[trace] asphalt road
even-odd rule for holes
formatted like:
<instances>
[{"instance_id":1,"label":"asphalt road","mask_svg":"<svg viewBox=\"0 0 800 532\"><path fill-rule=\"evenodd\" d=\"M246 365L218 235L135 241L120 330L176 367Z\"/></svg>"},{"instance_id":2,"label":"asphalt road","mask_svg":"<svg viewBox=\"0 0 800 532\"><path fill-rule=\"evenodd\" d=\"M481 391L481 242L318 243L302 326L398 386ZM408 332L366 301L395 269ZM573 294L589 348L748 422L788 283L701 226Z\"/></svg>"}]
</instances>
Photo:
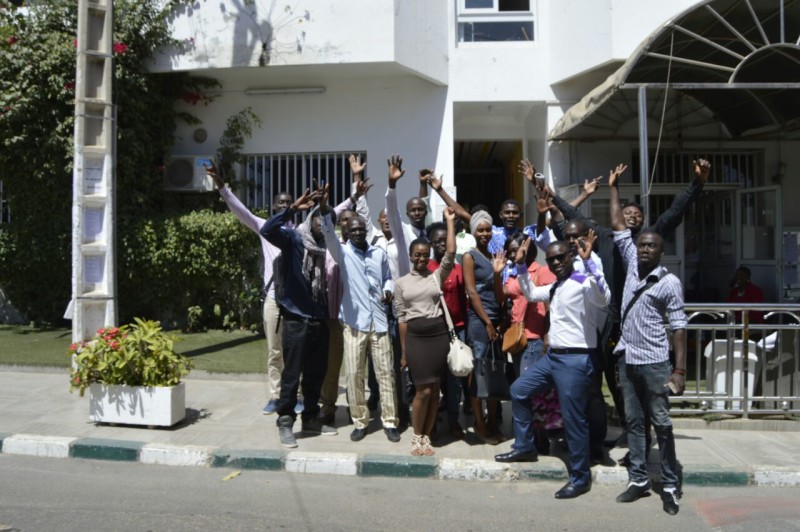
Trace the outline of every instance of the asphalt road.
<instances>
[{"instance_id":1,"label":"asphalt road","mask_svg":"<svg viewBox=\"0 0 800 532\"><path fill-rule=\"evenodd\" d=\"M560 483L548 482L491 483L289 474L285 472L243 471L232 479L224 480L234 470L194 467L182 468L73 459L54 459L0 455L0 531L96 530L100 531L291 530L405 530L511 531L520 530L663 531L698 530L750 531L757 527L764 532L800 530L800 488L687 488L678 516L664 514L657 494L623 506L613 500L624 487L596 485L589 494L568 502L552 498Z\"/></svg>"}]
</instances>

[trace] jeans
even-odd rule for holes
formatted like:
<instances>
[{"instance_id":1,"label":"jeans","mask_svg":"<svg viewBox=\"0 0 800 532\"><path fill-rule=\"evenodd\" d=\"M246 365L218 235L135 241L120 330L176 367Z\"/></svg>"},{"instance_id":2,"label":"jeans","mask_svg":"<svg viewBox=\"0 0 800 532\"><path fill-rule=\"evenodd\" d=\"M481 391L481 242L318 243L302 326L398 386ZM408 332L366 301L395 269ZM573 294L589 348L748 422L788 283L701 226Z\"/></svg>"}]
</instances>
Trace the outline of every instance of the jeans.
<instances>
[{"instance_id":1,"label":"jeans","mask_svg":"<svg viewBox=\"0 0 800 532\"><path fill-rule=\"evenodd\" d=\"M531 397L535 394L543 393L555 386L558 392L569 450L569 482L578 487L587 486L591 481L589 457L589 428L586 414L588 405L592 374L594 370L591 358L588 354L557 354L549 353L524 372L511 386L512 410L515 441L511 448L521 452L532 452L536 450L532 425L532 408Z\"/></svg>"},{"instance_id":2,"label":"jeans","mask_svg":"<svg viewBox=\"0 0 800 532\"><path fill-rule=\"evenodd\" d=\"M282 312L283 335L282 339L284 368L281 377L281 387L277 410L278 417L287 415L296 420L295 408L300 379L302 373L302 391L304 398L303 420L314 419L318 416L320 393L327 368L328 352L328 327L325 320L309 319Z\"/></svg>"},{"instance_id":3,"label":"jeans","mask_svg":"<svg viewBox=\"0 0 800 532\"><path fill-rule=\"evenodd\" d=\"M521 353L519 357L512 357L514 362L517 379L521 375L538 360L544 356L543 345L543 341L540 339L529 339L525 350Z\"/></svg>"},{"instance_id":4,"label":"jeans","mask_svg":"<svg viewBox=\"0 0 800 532\"><path fill-rule=\"evenodd\" d=\"M670 378L671 370L669 361L642 365L626 364L623 356L619 363L619 367L622 391L624 396L630 458L629 475L630 482L643 482L648 480L647 467L647 449L645 434L647 429L646 414L648 414L657 436L661 463L661 477L664 487L678 487L679 483L678 469L672 423L669 414L669 390L665 385Z\"/></svg>"}]
</instances>

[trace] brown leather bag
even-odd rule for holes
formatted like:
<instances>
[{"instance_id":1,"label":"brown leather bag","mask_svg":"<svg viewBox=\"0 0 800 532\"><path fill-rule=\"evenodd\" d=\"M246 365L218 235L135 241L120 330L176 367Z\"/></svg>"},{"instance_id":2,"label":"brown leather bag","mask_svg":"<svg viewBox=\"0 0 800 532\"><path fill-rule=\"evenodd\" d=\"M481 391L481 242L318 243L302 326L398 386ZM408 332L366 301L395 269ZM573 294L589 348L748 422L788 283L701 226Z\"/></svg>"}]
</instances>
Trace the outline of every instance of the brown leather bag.
<instances>
[{"instance_id":1,"label":"brown leather bag","mask_svg":"<svg viewBox=\"0 0 800 532\"><path fill-rule=\"evenodd\" d=\"M514 355L521 353L527 346L527 338L524 323L520 322L516 323L512 323L503 335L502 346L502 351Z\"/></svg>"}]
</instances>

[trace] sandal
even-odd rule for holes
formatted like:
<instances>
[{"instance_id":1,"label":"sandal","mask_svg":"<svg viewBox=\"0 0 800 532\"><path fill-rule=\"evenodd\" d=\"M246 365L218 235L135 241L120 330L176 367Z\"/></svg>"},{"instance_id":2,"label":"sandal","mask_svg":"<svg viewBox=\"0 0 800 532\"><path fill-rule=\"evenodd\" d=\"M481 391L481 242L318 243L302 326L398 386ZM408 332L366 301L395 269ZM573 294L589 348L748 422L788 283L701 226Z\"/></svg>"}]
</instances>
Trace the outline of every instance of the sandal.
<instances>
[{"instance_id":1,"label":"sandal","mask_svg":"<svg viewBox=\"0 0 800 532\"><path fill-rule=\"evenodd\" d=\"M412 438L412 443L411 441L412 446L411 453L412 456L419 456L423 455L423 436L417 435L415 434Z\"/></svg>"},{"instance_id":2,"label":"sandal","mask_svg":"<svg viewBox=\"0 0 800 532\"><path fill-rule=\"evenodd\" d=\"M436 453L432 447L431 442L428 436L424 435L421 438L421 446L422 454L426 456L432 456Z\"/></svg>"}]
</instances>

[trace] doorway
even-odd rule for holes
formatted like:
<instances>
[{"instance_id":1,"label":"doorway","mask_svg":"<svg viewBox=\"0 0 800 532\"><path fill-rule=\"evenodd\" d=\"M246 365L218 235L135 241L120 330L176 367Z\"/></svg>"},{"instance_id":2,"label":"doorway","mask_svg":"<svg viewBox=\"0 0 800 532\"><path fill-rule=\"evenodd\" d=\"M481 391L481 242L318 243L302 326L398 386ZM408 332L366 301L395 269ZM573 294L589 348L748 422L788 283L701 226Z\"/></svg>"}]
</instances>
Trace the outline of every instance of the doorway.
<instances>
[{"instance_id":1,"label":"doorway","mask_svg":"<svg viewBox=\"0 0 800 532\"><path fill-rule=\"evenodd\" d=\"M497 217L500 205L506 198L513 198L524 206L524 179L517 171L522 155L522 141L502 141L494 140L472 141L454 141L454 182L457 192L458 202L469 211L477 205L484 205L493 217L495 225L499 225L500 221Z\"/></svg>"}]
</instances>

